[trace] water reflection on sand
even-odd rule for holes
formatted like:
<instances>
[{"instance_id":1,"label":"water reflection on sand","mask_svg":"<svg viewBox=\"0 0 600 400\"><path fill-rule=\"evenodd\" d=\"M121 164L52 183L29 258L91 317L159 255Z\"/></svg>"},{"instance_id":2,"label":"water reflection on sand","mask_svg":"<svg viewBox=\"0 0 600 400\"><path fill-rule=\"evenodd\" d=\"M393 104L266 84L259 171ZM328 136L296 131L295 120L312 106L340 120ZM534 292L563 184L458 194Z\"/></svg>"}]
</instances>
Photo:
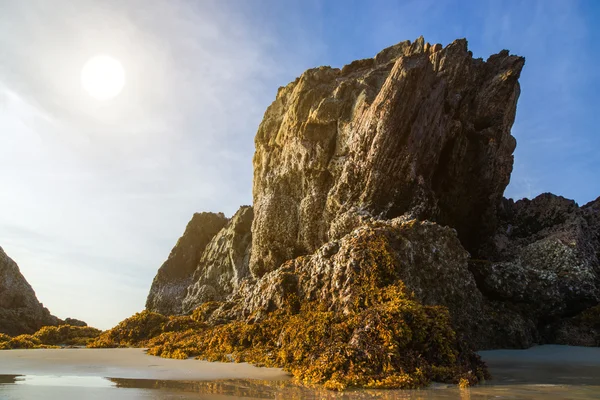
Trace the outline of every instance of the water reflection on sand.
<instances>
[{"instance_id":1,"label":"water reflection on sand","mask_svg":"<svg viewBox=\"0 0 600 400\"><path fill-rule=\"evenodd\" d=\"M102 377L101 371L110 371L136 377L144 373L165 374L174 370L153 371L147 361L153 359L138 357L144 364L140 367L135 364L128 369L109 367L110 356L119 355L123 352L87 352L68 355L103 356L109 357L101 364L97 359L76 363L71 359L63 360L63 368L48 368L46 364L34 362L36 357L48 362L50 354L55 363L58 356L66 353L12 353L0 365L0 399L16 400L25 399L46 399L50 400L79 399L93 400L100 399L120 400L143 399L279 399L283 400L308 399L416 399L431 400L454 399L468 400L511 399L535 400L567 398L577 400L600 399L600 348L582 348L566 346L541 346L525 350L505 350L485 351L480 353L489 366L494 379L484 384L468 389L460 389L455 386L435 384L425 390L399 391L352 390L342 393L338 393L295 385L284 375L249 369L243 370L252 372L257 376L281 377L277 379L220 379L198 380L134 379L120 377ZM194 361L177 363L171 359L173 365L185 372L188 366L196 366ZM204 364L197 372L205 373L207 368L215 366L224 370L226 365ZM19 356L34 357L25 364ZM126 352L126 361L138 353ZM2 372L22 372L22 374L1 375Z\"/></svg>"},{"instance_id":2,"label":"water reflection on sand","mask_svg":"<svg viewBox=\"0 0 600 400\"><path fill-rule=\"evenodd\" d=\"M362 390L338 393L298 386L288 381L232 380L202 381L186 381L108 378L88 376L62 376L0 375L0 398L19 399L41 398L52 400L77 398L122 400L137 399L287 399L391 399L432 400L449 399L476 400L506 398L539 400L544 399L600 399L600 386L594 385L533 384L529 383L516 384L499 381L493 384L487 384L468 389L460 389L454 386L435 384L425 390L401 391Z\"/></svg>"}]
</instances>

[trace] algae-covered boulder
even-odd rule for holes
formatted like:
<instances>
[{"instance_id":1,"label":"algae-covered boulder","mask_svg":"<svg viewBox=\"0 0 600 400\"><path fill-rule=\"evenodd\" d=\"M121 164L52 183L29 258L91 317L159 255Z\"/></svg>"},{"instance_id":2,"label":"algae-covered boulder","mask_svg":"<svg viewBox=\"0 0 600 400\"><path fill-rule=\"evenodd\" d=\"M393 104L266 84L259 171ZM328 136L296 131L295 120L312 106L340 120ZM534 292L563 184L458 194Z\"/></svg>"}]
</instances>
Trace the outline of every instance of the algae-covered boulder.
<instances>
[{"instance_id":1,"label":"algae-covered boulder","mask_svg":"<svg viewBox=\"0 0 600 400\"><path fill-rule=\"evenodd\" d=\"M140 346L149 347L149 354L170 358L184 359L192 356L213 361L243 361L262 366L281 367L292 373L297 380L309 384L321 384L330 389L339 390L349 387L394 388L413 388L425 386L432 380L467 385L476 383L488 377L485 366L473 351L473 343L483 340L487 330L481 330L483 299L468 268L468 256L453 229L428 222L399 218L388 221L372 221L356 229L339 240L322 246L315 254L297 258L256 280L246 278L226 301L204 303L189 316L167 317L147 311L134 315L100 336L90 347Z\"/></svg>"},{"instance_id":2,"label":"algae-covered boulder","mask_svg":"<svg viewBox=\"0 0 600 400\"><path fill-rule=\"evenodd\" d=\"M385 49L371 59L358 60L340 69L325 67L311 69L280 90L264 116L255 138L253 207L242 207L230 220L220 219L205 236L184 235L163 268L173 272L157 274L148 302L148 309L166 314L189 313L158 322L151 332L143 328L145 318L133 318L125 331L134 332L137 326L146 333L139 340L107 340L113 345L151 345L150 354L176 358L195 356L212 360L245 360L260 365L284 366L305 383L320 383L335 389L351 386L416 387L432 380L477 382L485 373L471 349L527 347L539 342L596 343L595 306L600 302L600 199L580 207L573 201L549 194L516 202L502 198L512 170L515 141L510 132L520 91L518 79L525 60L504 50L484 60L473 58L465 40L457 40L447 46L430 45L421 38ZM173 256L177 249L195 249L190 257Z\"/></svg>"},{"instance_id":3,"label":"algae-covered boulder","mask_svg":"<svg viewBox=\"0 0 600 400\"><path fill-rule=\"evenodd\" d=\"M100 335L101 331L98 329L86 326L74 326L62 324L58 326L45 326L33 334L23 334L13 337L4 334L0 334L0 350L19 349L30 349L57 348L61 346L85 346L95 339Z\"/></svg>"},{"instance_id":4,"label":"algae-covered boulder","mask_svg":"<svg viewBox=\"0 0 600 400\"><path fill-rule=\"evenodd\" d=\"M236 319L251 318L282 308L291 295L300 302L316 301L326 306L327 310L346 314L368 306L364 301L365 282L369 282L375 287L401 281L420 303L427 305L439 305L447 307L456 328L476 344L483 340L479 326L481 322L483 299L468 268L468 254L461 245L454 230L432 223L398 218L393 220L372 222L356 229L339 240L324 245L314 254L293 259L257 280L245 282L237 293L215 313L215 318Z\"/></svg>"},{"instance_id":5,"label":"algae-covered boulder","mask_svg":"<svg viewBox=\"0 0 600 400\"><path fill-rule=\"evenodd\" d=\"M122 321L116 326L109 330L103 332L93 341L86 345L91 348L141 347L145 346L149 340L166 332L177 332L204 328L204 324L198 322L187 316L167 316L146 310L144 310Z\"/></svg>"},{"instance_id":6,"label":"algae-covered boulder","mask_svg":"<svg viewBox=\"0 0 600 400\"><path fill-rule=\"evenodd\" d=\"M233 321L200 329L167 333L158 336L148 342L149 354L170 358L187 358L191 356L212 361L225 361L248 362L261 366L279 367L291 372L298 381L307 384L322 384L327 389L340 390L350 387L385 388L416 388L425 386L433 381L470 385L489 378L485 365L454 333L447 308L440 306L425 306L415 300L400 281L377 281L376 274L360 283L364 289L356 298L357 306L348 312L330 311L323 303L298 300L293 294L287 296L286 303L282 308L267 313L258 321Z\"/></svg>"}]
</instances>

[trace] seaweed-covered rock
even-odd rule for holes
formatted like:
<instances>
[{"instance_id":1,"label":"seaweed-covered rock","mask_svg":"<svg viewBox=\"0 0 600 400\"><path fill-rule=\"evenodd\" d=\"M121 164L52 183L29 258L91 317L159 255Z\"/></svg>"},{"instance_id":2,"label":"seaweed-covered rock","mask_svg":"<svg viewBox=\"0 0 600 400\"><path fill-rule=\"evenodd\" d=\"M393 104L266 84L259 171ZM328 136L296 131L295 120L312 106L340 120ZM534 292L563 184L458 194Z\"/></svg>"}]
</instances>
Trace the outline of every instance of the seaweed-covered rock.
<instances>
[{"instance_id":1,"label":"seaweed-covered rock","mask_svg":"<svg viewBox=\"0 0 600 400\"><path fill-rule=\"evenodd\" d=\"M403 42L382 51L375 58L356 61L340 69L322 67L308 70L293 82L279 89L276 99L267 110L255 138L253 197L255 211L250 269L257 278L276 269L286 260L312 253L325 243L342 237L370 217L389 219L406 213L454 227L467 250L473 250L496 228L496 208L509 181L516 142L509 132L514 120L519 89L518 79L525 60L504 51L489 57L487 61L473 58L465 40L457 40L444 48L439 44L431 45L420 38L413 43Z\"/></svg>"},{"instance_id":2,"label":"seaweed-covered rock","mask_svg":"<svg viewBox=\"0 0 600 400\"><path fill-rule=\"evenodd\" d=\"M186 296L183 300L182 311L189 314L196 308L207 301L223 300L234 291L242 280L249 276L249 263L251 240L252 236L251 231L253 216L252 206L244 206L239 209L222 229L214 236L205 249L192 278L192 284L188 287Z\"/></svg>"},{"instance_id":3,"label":"seaweed-covered rock","mask_svg":"<svg viewBox=\"0 0 600 400\"><path fill-rule=\"evenodd\" d=\"M213 237L226 225L228 219L221 213L196 213L188 224L184 233L172 250L168 258L160 268L153 281L146 303L146 309L166 315L181 314L182 303L187 293L187 288L192 282L192 276L197 267L204 250Z\"/></svg>"},{"instance_id":4,"label":"seaweed-covered rock","mask_svg":"<svg viewBox=\"0 0 600 400\"><path fill-rule=\"evenodd\" d=\"M250 362L260 366L280 367L292 373L298 381L308 384L321 384L327 389L342 390L348 387L393 388L419 388L433 381L470 385L489 378L485 365L455 334L446 308L441 306L425 306L416 301L400 281L389 284L366 279L362 283L366 289L361 296L363 303L347 313L327 310L322 303L304 302L296 312L292 304L269 313L258 321L236 321L200 329L166 333L158 336L148 342L149 354L170 358L187 358L191 356L212 361ZM292 303L299 299L289 298Z\"/></svg>"},{"instance_id":5,"label":"seaweed-covered rock","mask_svg":"<svg viewBox=\"0 0 600 400\"><path fill-rule=\"evenodd\" d=\"M33 334L23 334L13 337L6 335L0 333L0 350L21 349L31 349L56 348L60 346L85 346L99 336L101 332L97 328L66 325L62 324L58 326L44 326L39 330Z\"/></svg>"},{"instance_id":6,"label":"seaweed-covered rock","mask_svg":"<svg viewBox=\"0 0 600 400\"><path fill-rule=\"evenodd\" d=\"M30 334L35 332L43 326L48 325L56 325L61 321L52 315L38 300L34 291L21 273L16 263L0 248L0 333L11 335Z\"/></svg>"},{"instance_id":7,"label":"seaweed-covered rock","mask_svg":"<svg viewBox=\"0 0 600 400\"><path fill-rule=\"evenodd\" d=\"M232 298L213 314L212 321L227 320L260 319L265 315L276 310L313 301L324 305L328 311L348 314L370 306L364 300L369 297L367 291L396 282L403 282L409 292L413 293L416 300L425 305L438 305L447 307L455 328L474 345L484 343L487 332L480 327L483 315L483 299L468 268L468 254L461 245L454 230L429 222L420 222L400 217L392 220L373 222L358 228L339 240L322 246L315 254L296 258L258 279L245 281Z\"/></svg>"},{"instance_id":8,"label":"seaweed-covered rock","mask_svg":"<svg viewBox=\"0 0 600 400\"><path fill-rule=\"evenodd\" d=\"M148 301L148 309L167 314L187 313L195 320L214 326L220 324L263 324L275 313L297 315L307 303L316 304L339 318L369 311L364 281L378 287L402 283L420 305L445 307L459 336L478 348L525 347L564 336L568 326L579 326L576 317L600 303L600 198L580 208L574 201L549 194L516 202L501 198L512 171L515 140L510 133L520 89L518 79L525 60L504 50L484 60L473 58L465 40L458 40L443 48L420 39L386 48L372 59L358 60L340 69L325 67L311 69L280 90L264 116L255 138L253 207L242 207L228 223L222 215L211 225L210 234L185 234L155 279ZM177 343L177 357L186 354L185 346Z\"/></svg>"},{"instance_id":9,"label":"seaweed-covered rock","mask_svg":"<svg viewBox=\"0 0 600 400\"><path fill-rule=\"evenodd\" d=\"M196 321L188 316L167 316L146 310L144 310L122 321L116 326L109 330L103 332L87 345L87 347L94 348L138 347L144 347L149 340L167 332L176 332L201 329L206 325Z\"/></svg>"}]
</instances>

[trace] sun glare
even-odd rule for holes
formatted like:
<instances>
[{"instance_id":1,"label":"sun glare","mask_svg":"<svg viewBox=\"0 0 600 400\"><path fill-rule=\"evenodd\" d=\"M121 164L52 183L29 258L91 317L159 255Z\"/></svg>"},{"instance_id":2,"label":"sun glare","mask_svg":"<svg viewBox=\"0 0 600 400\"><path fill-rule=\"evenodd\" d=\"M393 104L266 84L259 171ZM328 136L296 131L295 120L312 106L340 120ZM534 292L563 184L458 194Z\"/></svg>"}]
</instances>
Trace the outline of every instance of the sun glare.
<instances>
[{"instance_id":1,"label":"sun glare","mask_svg":"<svg viewBox=\"0 0 600 400\"><path fill-rule=\"evenodd\" d=\"M125 72L120 62L112 57L105 55L98 55L91 58L84 66L81 73L81 82L84 89L93 97L102 101L111 99L117 96L122 90L125 84Z\"/></svg>"}]
</instances>

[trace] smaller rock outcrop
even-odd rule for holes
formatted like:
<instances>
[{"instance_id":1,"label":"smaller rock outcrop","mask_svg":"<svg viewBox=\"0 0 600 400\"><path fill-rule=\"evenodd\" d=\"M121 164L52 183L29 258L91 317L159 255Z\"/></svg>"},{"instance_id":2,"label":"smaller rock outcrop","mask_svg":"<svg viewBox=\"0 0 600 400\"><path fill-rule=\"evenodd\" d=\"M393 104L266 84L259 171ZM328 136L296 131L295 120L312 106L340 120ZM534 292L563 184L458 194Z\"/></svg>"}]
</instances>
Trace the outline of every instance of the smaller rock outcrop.
<instances>
[{"instance_id":1,"label":"smaller rock outcrop","mask_svg":"<svg viewBox=\"0 0 600 400\"><path fill-rule=\"evenodd\" d=\"M583 311L600 303L600 265L598 257L600 250L600 208L597 201L580 208L574 201L546 192L532 200L524 199L519 201L503 200L499 214L500 225L487 250L488 260L472 260L469 265L476 278L478 286L486 297L515 311L529 322L524 325L537 327L538 334L530 333L523 336L533 335L523 342L523 347L529 346L540 340L540 336L554 336L552 329L548 332L547 326L553 326L562 319L572 317Z\"/></svg>"},{"instance_id":2,"label":"smaller rock outcrop","mask_svg":"<svg viewBox=\"0 0 600 400\"><path fill-rule=\"evenodd\" d=\"M214 236L224 227L228 220L222 213L202 212L204 213L196 213L188 224L184 233L172 250L168 258L160 268L153 281L146 303L146 309L166 315L181 314L182 302L187 293L187 288L192 282L192 276L206 247Z\"/></svg>"},{"instance_id":3,"label":"smaller rock outcrop","mask_svg":"<svg viewBox=\"0 0 600 400\"><path fill-rule=\"evenodd\" d=\"M61 321L52 315L38 300L34 291L21 273L18 266L0 247L0 333L11 335L30 334L35 332L43 326L50 325L56 325Z\"/></svg>"},{"instance_id":4,"label":"smaller rock outcrop","mask_svg":"<svg viewBox=\"0 0 600 400\"><path fill-rule=\"evenodd\" d=\"M182 312L190 313L201 304L210 301L222 301L237 288L241 280L249 276L249 261L252 235L251 230L253 215L253 209L249 206L242 206L229 221L212 239L205 249L192 278L192 283L187 290L187 294L183 301Z\"/></svg>"}]
</instances>

